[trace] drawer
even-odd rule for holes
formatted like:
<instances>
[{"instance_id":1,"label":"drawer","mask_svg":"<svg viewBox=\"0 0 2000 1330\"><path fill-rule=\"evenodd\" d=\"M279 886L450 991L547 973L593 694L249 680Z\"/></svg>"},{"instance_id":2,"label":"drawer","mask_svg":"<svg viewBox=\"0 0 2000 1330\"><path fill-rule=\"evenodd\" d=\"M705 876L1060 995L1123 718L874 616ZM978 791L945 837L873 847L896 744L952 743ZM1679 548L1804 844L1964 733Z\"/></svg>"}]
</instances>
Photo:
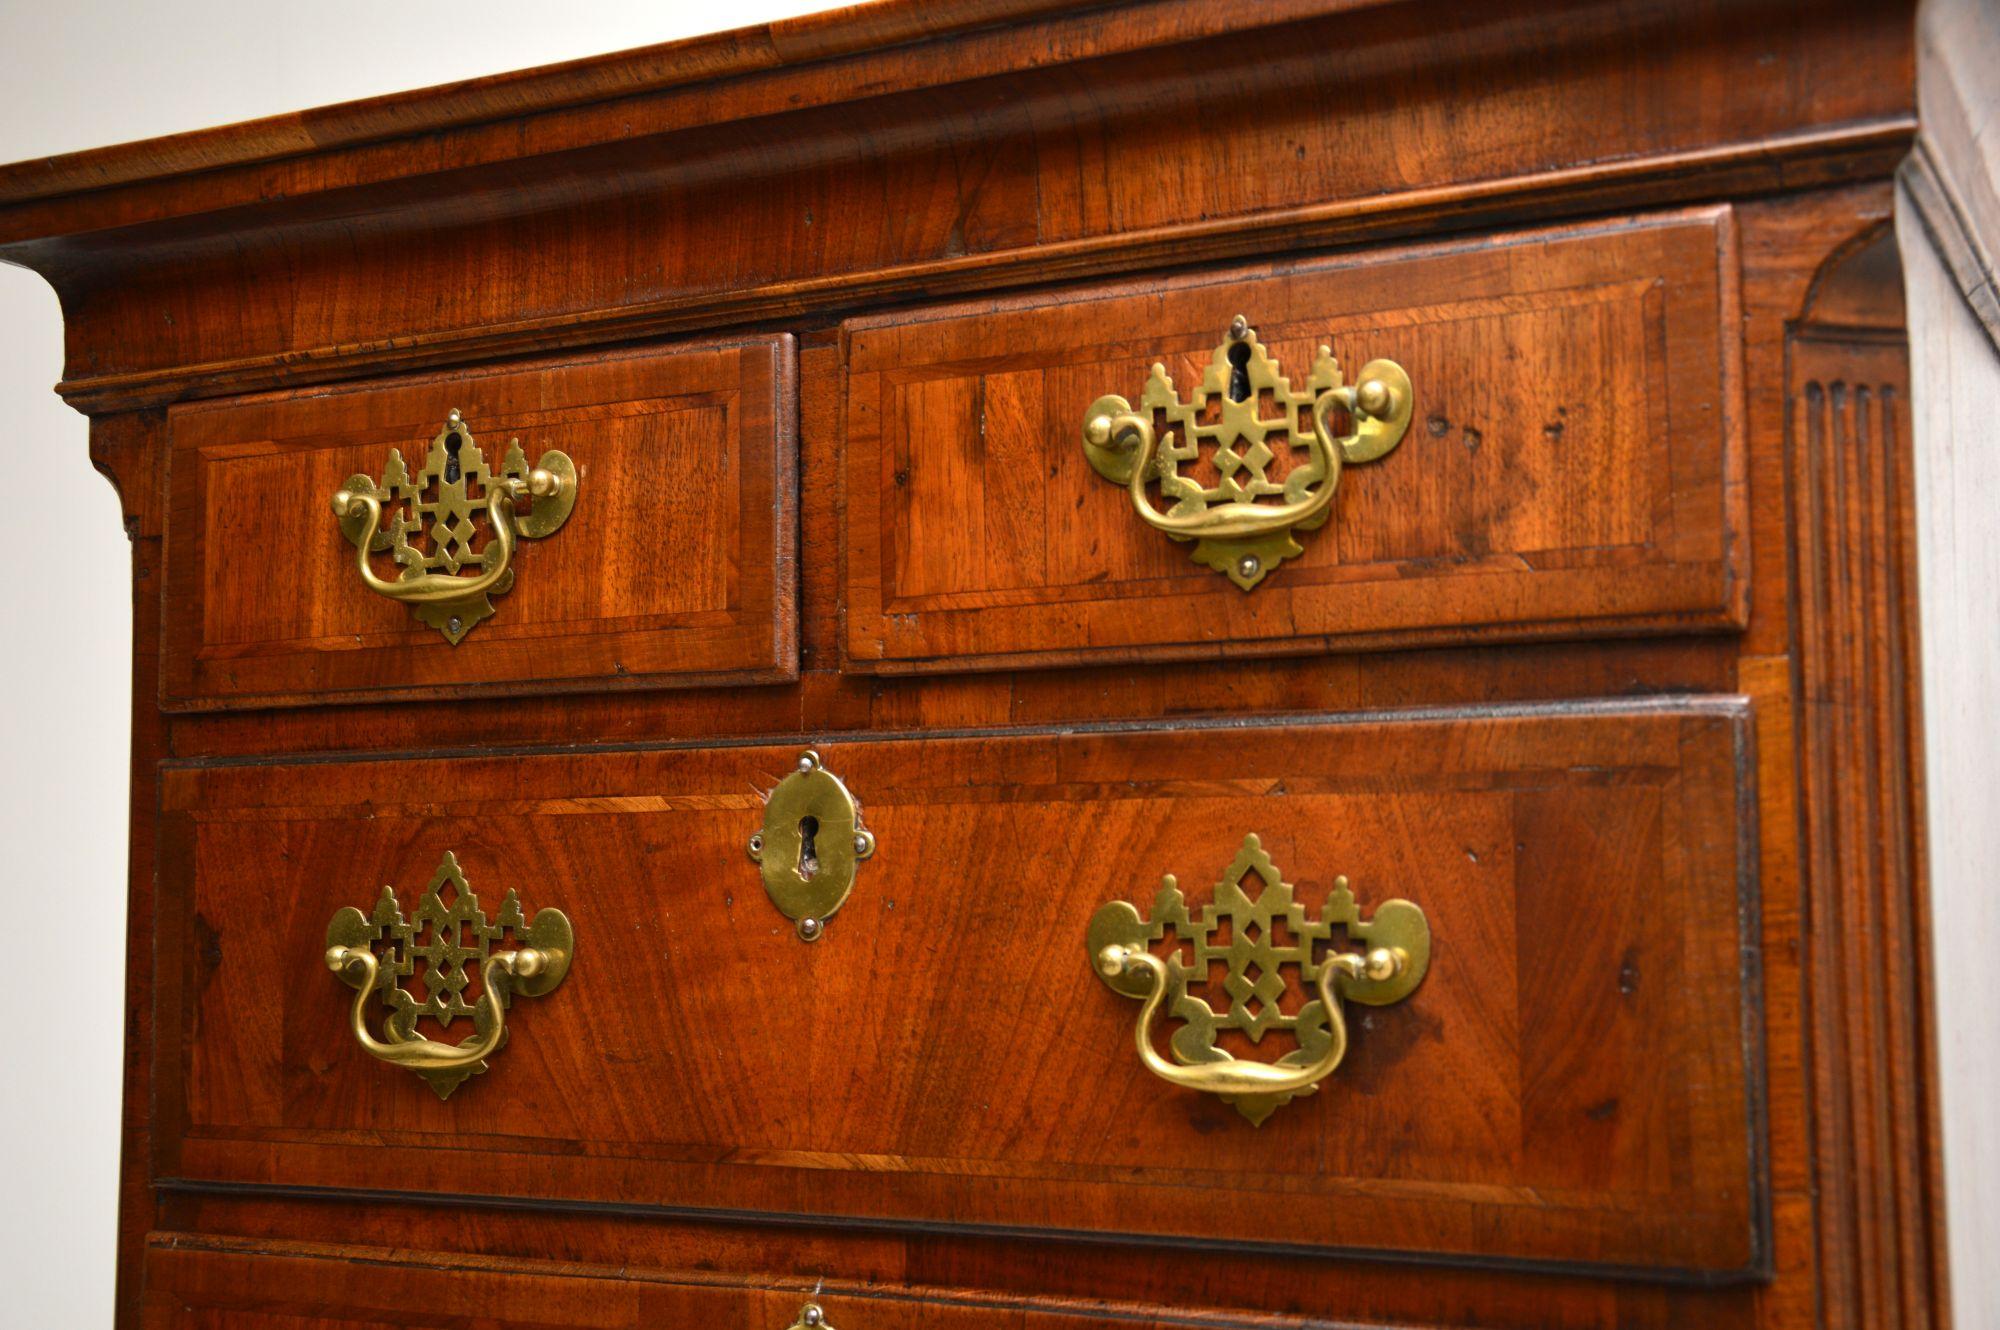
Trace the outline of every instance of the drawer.
<instances>
[{"instance_id":1,"label":"drawer","mask_svg":"<svg viewBox=\"0 0 2000 1330\"><path fill-rule=\"evenodd\" d=\"M1747 613L1735 253L1730 211L1723 208L950 306L846 322L844 654L854 670L916 672L1111 661L1282 654L1484 640L1717 631L1741 627ZM1095 402L1111 393L1138 404L1155 361L1171 380L1171 397L1192 410L1206 373L1215 390L1192 418L1226 427L1234 319L1244 316L1301 414L1291 425L1267 382L1248 382L1268 443L1219 427L1175 473L1211 499L1184 499L1201 521L1270 511L1337 485L1313 518L1265 537L1295 550L1179 541L1143 521L1130 494L1093 468L1081 432ZM1306 406L1339 376L1352 389L1378 357L1409 376L1411 420L1393 452L1239 509L1213 495L1293 482L1316 457ZM1256 547L1264 565L1246 591L1225 555ZM1169 511L1155 484L1144 499L1156 514ZM1156 412L1164 452L1175 420ZM1319 365L1323 345L1343 368Z\"/></svg>"},{"instance_id":2,"label":"drawer","mask_svg":"<svg viewBox=\"0 0 2000 1330\"><path fill-rule=\"evenodd\" d=\"M1172 728L1144 726L839 743L819 755L858 800L875 848L816 942L802 941L744 851L797 747L746 746L244 764L169 763L162 772L160 1002L158 1174L172 1185L237 1185L602 1201L770 1220L809 1215L883 1227L951 1227L1613 1270L1666 1280L1747 1278L1766 1265L1748 743L1744 705L1725 700ZM373 910L387 882L410 920L427 884L438 884L432 918L460 918L440 858L451 851L478 913L541 934L545 908L568 917L574 961L555 991L512 1001L501 1048L450 1096L363 1051L350 1029L353 994L323 962L337 910ZM1190 980L1223 1019L1210 1047L1246 1061L1318 1055L1297 949L1376 947L1338 926L1338 876L1377 930L1401 897L1428 921L1428 974L1390 1006L1343 1002L1348 1056L1313 1092L1257 1113L1149 1072L1134 1047L1142 1006L1098 977L1103 925L1120 899L1163 921L1162 874L1178 875L1190 923L1162 934L1162 956L1245 943L1240 966L1214 959ZM1187 1009L1177 1000L1153 1046L1181 1056ZM463 965L465 1002L478 992L478 961ZM435 1038L479 1037L459 1018ZM388 1008L364 1002L371 1038ZM417 963L407 991L434 993Z\"/></svg>"},{"instance_id":3,"label":"drawer","mask_svg":"<svg viewBox=\"0 0 2000 1330\"><path fill-rule=\"evenodd\" d=\"M171 408L161 667L161 704L175 711L354 700L786 680L797 676L794 349L788 335L732 343L650 349ZM568 494L540 502L527 494L508 504L515 542L500 560L488 497L512 464L519 489L553 452L569 460ZM361 513L343 524L330 502L358 480L384 491L380 533L368 563L386 590L370 589L357 566ZM469 584L494 576L495 586L465 597L446 577ZM391 451L402 459L406 486L392 491ZM400 550L388 538L400 514L408 523ZM421 587L396 580L423 572Z\"/></svg>"},{"instance_id":4,"label":"drawer","mask_svg":"<svg viewBox=\"0 0 2000 1330\"><path fill-rule=\"evenodd\" d=\"M906 1294L795 1277L787 1284L733 1280L712 1275L581 1267L569 1262L480 1259L453 1252L426 1253L347 1246L289 1244L283 1252L254 1251L227 1240L209 1244L177 1234L147 1251L146 1330L412 1330L470 1326L485 1330L665 1330L709 1325L726 1330L817 1330L806 1309L818 1307L822 1330L1100 1330L1107 1325L1135 1324L1148 1330L1190 1324L1249 1330L1250 1322L1188 1317L1182 1310L1049 1299L1047 1307L935 1289ZM1254 1326L1267 1330L1278 1322L1260 1316Z\"/></svg>"}]
</instances>

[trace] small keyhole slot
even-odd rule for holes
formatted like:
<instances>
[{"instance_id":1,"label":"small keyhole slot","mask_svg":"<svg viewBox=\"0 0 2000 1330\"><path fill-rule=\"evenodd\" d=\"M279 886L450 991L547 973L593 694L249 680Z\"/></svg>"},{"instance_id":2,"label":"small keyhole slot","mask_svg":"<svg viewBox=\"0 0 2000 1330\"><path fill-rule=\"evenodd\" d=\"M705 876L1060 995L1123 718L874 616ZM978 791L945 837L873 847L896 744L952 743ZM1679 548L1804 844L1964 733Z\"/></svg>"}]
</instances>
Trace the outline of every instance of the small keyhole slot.
<instances>
[{"instance_id":1,"label":"small keyhole slot","mask_svg":"<svg viewBox=\"0 0 2000 1330\"><path fill-rule=\"evenodd\" d=\"M447 456L442 480L447 484L460 482L462 474L459 455L461 446L461 436L455 432L447 434L445 446Z\"/></svg>"},{"instance_id":2,"label":"small keyhole slot","mask_svg":"<svg viewBox=\"0 0 2000 1330\"><path fill-rule=\"evenodd\" d=\"M816 837L819 831L819 823L816 817L808 815L800 819L799 826L800 845L797 871L801 880L810 881L815 876L819 868L816 845Z\"/></svg>"},{"instance_id":3,"label":"small keyhole slot","mask_svg":"<svg viewBox=\"0 0 2000 1330\"><path fill-rule=\"evenodd\" d=\"M1249 400L1251 393L1250 377L1247 368L1251 352L1248 342L1239 341L1232 344L1227 351L1227 358L1232 367L1227 392L1229 399L1234 402L1243 402Z\"/></svg>"}]
</instances>

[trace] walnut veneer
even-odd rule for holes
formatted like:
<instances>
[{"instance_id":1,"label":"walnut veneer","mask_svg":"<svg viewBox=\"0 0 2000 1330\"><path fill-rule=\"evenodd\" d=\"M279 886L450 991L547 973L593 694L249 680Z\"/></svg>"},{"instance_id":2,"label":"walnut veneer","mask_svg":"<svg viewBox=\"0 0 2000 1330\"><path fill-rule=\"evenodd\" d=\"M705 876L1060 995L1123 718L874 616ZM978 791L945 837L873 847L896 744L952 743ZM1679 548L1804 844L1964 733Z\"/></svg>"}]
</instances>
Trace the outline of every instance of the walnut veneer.
<instances>
[{"instance_id":1,"label":"walnut veneer","mask_svg":"<svg viewBox=\"0 0 2000 1330\"><path fill-rule=\"evenodd\" d=\"M1945 1318L1926 977L1905 357L1889 180L1913 133L1910 9L1871 0L1273 0L889 3L253 124L0 168L0 257L44 273L66 310L66 398L92 417L92 458L119 486L133 543L136 634L120 1324L137 1328L788 1326L811 1295L839 1328L1346 1325L1581 1330L1939 1327ZM1263 1124L1147 1073L1131 1043L1135 1008L1098 982L1083 930L1106 900L1150 901L1164 873L1202 902L1251 832L1316 911L1345 876L1365 910L1393 895L1425 909L1434 946L1425 983L1396 1006L1350 1008L1347 1062ZM1191 385L1238 314L1299 385L1318 352L1407 368L1417 412L1396 452L1345 472L1325 524L1247 593L1147 526L1086 461L1079 431L1093 398L1137 393L1153 361ZM329 915L396 883L406 903L447 849L490 905L509 889L574 921L577 956L560 990L509 1010L507 1044L449 1099L362 1052L344 1027L351 995L321 963ZM349 476L420 454L455 409L488 451L563 449L580 484L569 522L515 552L513 586L457 646L363 586L328 500ZM802 942L743 853L769 790L809 746L859 797L876 849L822 938ZM1221 1047L1263 1061L1292 1046L1235 1030ZM1290 970L1272 1001L1296 1015L1309 995Z\"/></svg>"}]
</instances>

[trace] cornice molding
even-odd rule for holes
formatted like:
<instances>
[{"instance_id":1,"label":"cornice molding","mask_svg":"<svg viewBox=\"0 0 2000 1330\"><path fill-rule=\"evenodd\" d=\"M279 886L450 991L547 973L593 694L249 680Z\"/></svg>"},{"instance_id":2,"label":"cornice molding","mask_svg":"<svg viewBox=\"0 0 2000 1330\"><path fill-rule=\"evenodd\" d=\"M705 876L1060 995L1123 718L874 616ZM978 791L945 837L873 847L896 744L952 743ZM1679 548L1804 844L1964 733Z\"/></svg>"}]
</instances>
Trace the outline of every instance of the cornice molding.
<instances>
[{"instance_id":1,"label":"cornice molding","mask_svg":"<svg viewBox=\"0 0 2000 1330\"><path fill-rule=\"evenodd\" d=\"M97 228L136 225L519 159L556 147L566 150L907 93L1267 28L1415 0L1269 0L1231 10L1199 0L1126 0L1122 3L1065 3L1061 0L882 0L867 4L584 59L90 150L0 165L0 245ZM909 50L933 41L937 50L912 63ZM1540 0L1550 10L1576 6L1580 0Z\"/></svg>"},{"instance_id":2,"label":"cornice molding","mask_svg":"<svg viewBox=\"0 0 2000 1330\"><path fill-rule=\"evenodd\" d=\"M463 364L724 327L741 328L901 299L1002 291L1040 284L1135 273L1172 265L1245 259L1261 254L1335 248L1396 236L1431 238L1508 222L1525 214L1540 220L1687 203L1757 189L1804 188L1886 174L1911 143L1915 123L1900 119L1679 153L1392 193L931 261L758 285L721 297L700 290L657 301L476 327L130 373L67 377L55 389L76 409L92 414L448 364Z\"/></svg>"},{"instance_id":3,"label":"cornice molding","mask_svg":"<svg viewBox=\"0 0 2000 1330\"><path fill-rule=\"evenodd\" d=\"M1922 130L1910 156L1898 172L1902 192L1996 350L2000 350L2000 286L1996 286L1996 254L2000 254L2000 98L1994 97L1992 74L2000 65L2000 10L1982 0L1929 0L1920 7L1917 28L1918 81L1917 92Z\"/></svg>"},{"instance_id":4,"label":"cornice molding","mask_svg":"<svg viewBox=\"0 0 2000 1330\"><path fill-rule=\"evenodd\" d=\"M1989 244L1937 160L1936 151L1928 134L1920 132L1908 157L1897 170L1901 196L1920 221L1933 248L1945 264L1996 352L2000 352L2000 284Z\"/></svg>"}]
</instances>

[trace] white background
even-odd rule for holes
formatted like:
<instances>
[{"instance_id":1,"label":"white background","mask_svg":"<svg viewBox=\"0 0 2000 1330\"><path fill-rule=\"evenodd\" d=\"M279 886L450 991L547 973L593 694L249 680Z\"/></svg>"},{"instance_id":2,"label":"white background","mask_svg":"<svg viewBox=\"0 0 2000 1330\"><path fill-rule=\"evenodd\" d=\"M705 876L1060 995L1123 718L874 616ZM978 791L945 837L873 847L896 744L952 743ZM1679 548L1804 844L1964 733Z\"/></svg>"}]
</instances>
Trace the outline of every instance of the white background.
<instances>
[{"instance_id":1,"label":"white background","mask_svg":"<svg viewBox=\"0 0 2000 1330\"><path fill-rule=\"evenodd\" d=\"M7 1183L0 1211L0 1326L44 1330L111 1325L122 1053L130 643L129 552L114 491L88 464L86 422L49 391L63 369L60 312L54 295L36 275L0 264L0 420L11 494L0 514L0 708L6 750L0 765L0 823L7 851L0 876L6 955L0 1062L0 1141ZM0 0L0 161L16 161L596 54L832 7L823 0L739 0L728 6L673 0L364 0L298 5L226 0Z\"/></svg>"}]
</instances>

